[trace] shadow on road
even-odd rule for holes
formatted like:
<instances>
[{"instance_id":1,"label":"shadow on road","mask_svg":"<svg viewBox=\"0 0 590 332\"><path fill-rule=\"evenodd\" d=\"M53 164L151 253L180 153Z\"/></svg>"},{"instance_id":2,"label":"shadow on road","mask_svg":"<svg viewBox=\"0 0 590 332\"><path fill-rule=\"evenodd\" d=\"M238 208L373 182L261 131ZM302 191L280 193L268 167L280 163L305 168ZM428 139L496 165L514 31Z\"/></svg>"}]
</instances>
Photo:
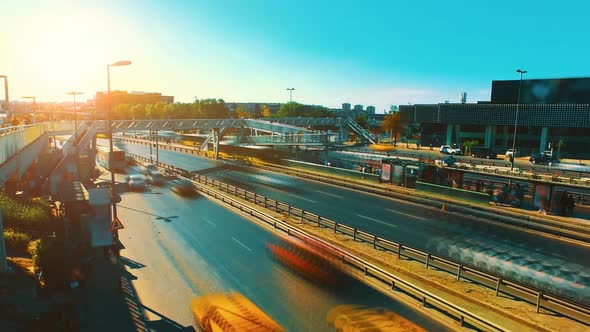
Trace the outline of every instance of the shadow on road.
<instances>
[{"instance_id":1,"label":"shadow on road","mask_svg":"<svg viewBox=\"0 0 590 332\"><path fill-rule=\"evenodd\" d=\"M181 325L167 317L152 309L145 306L141 307L146 311L147 311L159 317L160 319L147 322L147 326L151 331L158 332L176 332L180 331L185 332L193 332L196 330L191 326L185 327Z\"/></svg>"}]
</instances>

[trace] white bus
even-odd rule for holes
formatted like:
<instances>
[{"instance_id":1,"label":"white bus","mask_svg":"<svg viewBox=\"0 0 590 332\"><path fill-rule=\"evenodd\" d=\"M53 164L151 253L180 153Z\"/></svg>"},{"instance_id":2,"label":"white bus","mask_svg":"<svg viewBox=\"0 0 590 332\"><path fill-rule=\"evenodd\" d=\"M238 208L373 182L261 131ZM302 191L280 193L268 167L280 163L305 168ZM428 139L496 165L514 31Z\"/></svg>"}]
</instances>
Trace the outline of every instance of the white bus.
<instances>
[{"instance_id":1,"label":"white bus","mask_svg":"<svg viewBox=\"0 0 590 332\"><path fill-rule=\"evenodd\" d=\"M104 167L110 171L119 172L123 172L127 165L125 151L114 147L113 150L113 155L109 158L110 154L111 155L109 147L97 146L97 160L100 165Z\"/></svg>"}]
</instances>

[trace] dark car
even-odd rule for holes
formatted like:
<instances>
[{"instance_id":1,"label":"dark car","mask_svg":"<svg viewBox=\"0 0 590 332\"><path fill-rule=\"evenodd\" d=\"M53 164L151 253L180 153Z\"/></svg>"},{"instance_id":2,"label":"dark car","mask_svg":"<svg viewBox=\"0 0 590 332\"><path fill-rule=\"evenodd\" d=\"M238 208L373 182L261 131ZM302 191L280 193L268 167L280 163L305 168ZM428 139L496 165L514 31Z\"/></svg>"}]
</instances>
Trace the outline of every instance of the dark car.
<instances>
[{"instance_id":1,"label":"dark car","mask_svg":"<svg viewBox=\"0 0 590 332\"><path fill-rule=\"evenodd\" d=\"M539 153L541 154L532 155L529 160L532 164L545 165L551 166L552 164L558 162L555 160L549 155L545 153Z\"/></svg>"},{"instance_id":2,"label":"dark car","mask_svg":"<svg viewBox=\"0 0 590 332\"><path fill-rule=\"evenodd\" d=\"M190 181L185 179L175 179L177 180L170 181L171 190L179 195L188 196L196 194L196 188L194 184Z\"/></svg>"},{"instance_id":3,"label":"dark car","mask_svg":"<svg viewBox=\"0 0 590 332\"><path fill-rule=\"evenodd\" d=\"M473 157L480 158L495 159L497 158L497 154L493 149L485 147L473 147L471 152L471 156Z\"/></svg>"}]
</instances>

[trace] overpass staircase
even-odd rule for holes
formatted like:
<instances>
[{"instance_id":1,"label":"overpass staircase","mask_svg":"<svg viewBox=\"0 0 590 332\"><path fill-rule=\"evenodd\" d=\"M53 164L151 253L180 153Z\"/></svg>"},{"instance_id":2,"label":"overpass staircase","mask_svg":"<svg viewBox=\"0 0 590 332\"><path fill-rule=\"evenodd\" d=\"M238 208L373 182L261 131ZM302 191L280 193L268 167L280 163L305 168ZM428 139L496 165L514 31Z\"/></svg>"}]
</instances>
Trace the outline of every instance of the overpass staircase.
<instances>
[{"instance_id":1,"label":"overpass staircase","mask_svg":"<svg viewBox=\"0 0 590 332\"><path fill-rule=\"evenodd\" d=\"M376 136L366 129L361 127L355 120L349 117L346 119L348 126L357 134L363 139L373 144L377 144L377 140Z\"/></svg>"}]
</instances>

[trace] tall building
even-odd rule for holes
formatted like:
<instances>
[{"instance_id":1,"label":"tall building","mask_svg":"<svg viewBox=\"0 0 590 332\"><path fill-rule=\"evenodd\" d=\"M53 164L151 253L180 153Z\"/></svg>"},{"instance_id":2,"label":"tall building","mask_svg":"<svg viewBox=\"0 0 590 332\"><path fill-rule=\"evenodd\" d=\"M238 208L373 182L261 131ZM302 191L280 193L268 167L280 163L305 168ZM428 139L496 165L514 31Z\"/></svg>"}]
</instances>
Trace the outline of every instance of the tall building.
<instances>
[{"instance_id":1,"label":"tall building","mask_svg":"<svg viewBox=\"0 0 590 332\"><path fill-rule=\"evenodd\" d=\"M461 104L465 104L467 100L467 92L461 92L460 98L460 102Z\"/></svg>"},{"instance_id":2,"label":"tall building","mask_svg":"<svg viewBox=\"0 0 590 332\"><path fill-rule=\"evenodd\" d=\"M368 114L373 115L375 114L375 107L373 106L367 106L367 108L366 109Z\"/></svg>"},{"instance_id":3,"label":"tall building","mask_svg":"<svg viewBox=\"0 0 590 332\"><path fill-rule=\"evenodd\" d=\"M351 104L349 103L343 103L342 106L342 110L346 112L346 111L350 111L351 109Z\"/></svg>"},{"instance_id":4,"label":"tall building","mask_svg":"<svg viewBox=\"0 0 590 332\"><path fill-rule=\"evenodd\" d=\"M363 105L358 104L356 105L355 105L353 110L357 112L362 112L363 110Z\"/></svg>"}]
</instances>

